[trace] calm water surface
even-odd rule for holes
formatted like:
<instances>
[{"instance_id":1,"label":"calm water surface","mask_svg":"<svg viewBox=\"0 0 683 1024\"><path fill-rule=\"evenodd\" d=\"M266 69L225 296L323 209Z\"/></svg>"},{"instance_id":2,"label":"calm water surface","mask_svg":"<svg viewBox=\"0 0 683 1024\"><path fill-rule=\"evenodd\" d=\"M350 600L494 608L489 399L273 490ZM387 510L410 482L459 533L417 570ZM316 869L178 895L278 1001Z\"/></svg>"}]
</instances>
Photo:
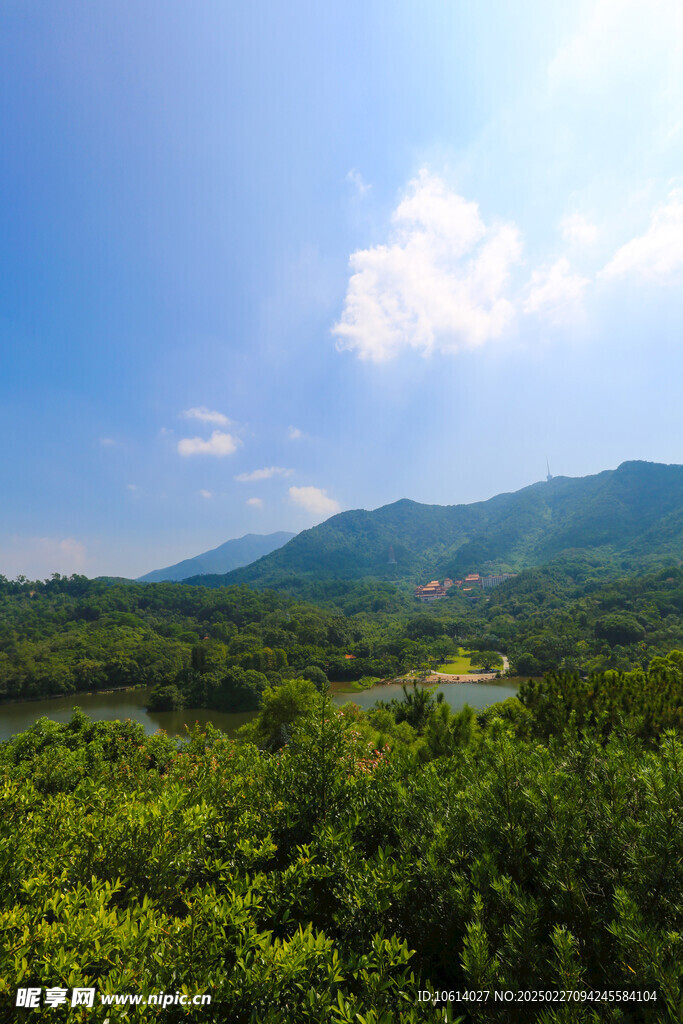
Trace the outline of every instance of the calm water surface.
<instances>
[{"instance_id":1,"label":"calm water surface","mask_svg":"<svg viewBox=\"0 0 683 1024\"><path fill-rule=\"evenodd\" d=\"M256 712L228 713L199 709L168 712L149 712L145 706L150 688L139 688L133 690L78 694L41 700L0 705L0 742L30 728L38 718L44 716L57 722L66 722L71 718L73 707L77 706L93 720L132 720L142 724L148 735L162 728L170 735L185 735L187 726L191 728L196 721L202 726L210 722L230 735L234 735L239 727L253 718ZM460 710L466 702L478 710L516 694L518 688L504 681L500 683L477 683L441 684L435 689L444 693L444 698L453 710ZM390 684L359 692L342 691L338 683L332 685L332 699L337 706L352 701L364 709L370 708L379 700L390 700L394 697L403 698L402 687L398 684Z\"/></svg>"},{"instance_id":2,"label":"calm water surface","mask_svg":"<svg viewBox=\"0 0 683 1024\"><path fill-rule=\"evenodd\" d=\"M232 736L240 726L255 716L253 712L228 714L204 709L158 712L147 711L145 706L151 688L145 687L131 690L93 693L81 693L68 696L29 702L19 702L0 706L0 742L31 727L38 718L44 716L58 722L70 721L73 709L76 705L93 720L121 720L130 719L143 725L146 734L150 735L162 728L171 735L185 735L185 725L192 727L195 722L204 725L210 721Z\"/></svg>"},{"instance_id":3,"label":"calm water surface","mask_svg":"<svg viewBox=\"0 0 683 1024\"><path fill-rule=\"evenodd\" d=\"M444 683L428 688L444 694L444 701L455 711L461 710L466 703L478 711L517 694L517 686L507 681L495 681L464 683ZM375 705L378 700L389 701L394 698L403 699L402 685L393 683L373 687L367 690L358 692L343 692L335 688L340 684L332 684L334 702L340 705L350 700L366 710Z\"/></svg>"}]
</instances>

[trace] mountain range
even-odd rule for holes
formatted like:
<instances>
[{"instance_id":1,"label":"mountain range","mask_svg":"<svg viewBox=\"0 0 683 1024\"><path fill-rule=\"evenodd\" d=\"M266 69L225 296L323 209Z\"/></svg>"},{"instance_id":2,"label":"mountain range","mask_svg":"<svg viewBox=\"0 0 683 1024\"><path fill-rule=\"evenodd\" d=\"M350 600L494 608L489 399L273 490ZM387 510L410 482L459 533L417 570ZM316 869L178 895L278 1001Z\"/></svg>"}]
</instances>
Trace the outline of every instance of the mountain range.
<instances>
[{"instance_id":1,"label":"mountain range","mask_svg":"<svg viewBox=\"0 0 683 1024\"><path fill-rule=\"evenodd\" d=\"M152 571L138 578L137 582L181 581L187 578L209 574L224 574L239 567L244 566L268 554L291 540L296 534L281 531L267 535L248 534L238 539L232 539L213 549L165 568Z\"/></svg>"},{"instance_id":2,"label":"mountain range","mask_svg":"<svg viewBox=\"0 0 683 1024\"><path fill-rule=\"evenodd\" d=\"M372 578L391 581L423 581L431 578L458 577L470 572L515 571L546 563L567 552L613 562L621 571L647 568L663 560L680 560L683 554L683 466L629 461L612 470L581 478L557 477L477 503L446 506L424 505L406 498L372 511L356 510L339 513L318 526L298 534L276 550L226 574L189 578L187 582L215 586L244 583L260 587L285 587L292 582Z\"/></svg>"}]
</instances>

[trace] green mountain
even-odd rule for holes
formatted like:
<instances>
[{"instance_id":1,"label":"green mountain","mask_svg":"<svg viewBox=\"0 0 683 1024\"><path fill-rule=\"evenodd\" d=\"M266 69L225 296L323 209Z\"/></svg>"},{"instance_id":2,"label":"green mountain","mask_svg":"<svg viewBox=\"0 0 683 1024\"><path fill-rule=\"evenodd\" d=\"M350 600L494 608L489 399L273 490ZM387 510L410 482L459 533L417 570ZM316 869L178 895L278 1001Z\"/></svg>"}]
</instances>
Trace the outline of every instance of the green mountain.
<instances>
[{"instance_id":1,"label":"green mountain","mask_svg":"<svg viewBox=\"0 0 683 1024\"><path fill-rule=\"evenodd\" d=\"M180 581L191 576L200 576L206 574L223 574L261 558L290 541L296 535L289 532L277 532L269 535L247 534L241 538L230 540L216 548L192 558L184 560L169 567L152 571L138 578L136 582L149 582Z\"/></svg>"},{"instance_id":2,"label":"green mountain","mask_svg":"<svg viewBox=\"0 0 683 1024\"><path fill-rule=\"evenodd\" d=\"M546 563L566 553L613 562L619 570L651 567L663 559L680 559L683 548L683 466L631 461L599 474L581 478L559 477L477 503L447 506L424 505L405 499L372 511L357 510L340 513L315 528L302 532L278 550L225 576L208 576L188 581L213 586L245 582L260 587L283 587L304 581L374 578L384 580L422 581L427 578L459 577L469 572L513 571Z\"/></svg>"}]
</instances>

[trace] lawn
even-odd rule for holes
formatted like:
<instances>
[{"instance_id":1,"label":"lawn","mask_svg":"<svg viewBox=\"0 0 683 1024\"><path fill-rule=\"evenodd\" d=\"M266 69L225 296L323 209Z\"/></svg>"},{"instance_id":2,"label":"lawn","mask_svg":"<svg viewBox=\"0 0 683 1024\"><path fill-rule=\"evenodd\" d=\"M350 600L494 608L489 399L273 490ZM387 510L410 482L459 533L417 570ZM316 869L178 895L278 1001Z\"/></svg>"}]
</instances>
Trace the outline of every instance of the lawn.
<instances>
[{"instance_id":1,"label":"lawn","mask_svg":"<svg viewBox=\"0 0 683 1024\"><path fill-rule=\"evenodd\" d=\"M451 674L466 674L472 671L469 652L465 652L462 648L458 648L458 655L450 660L446 663L439 666L436 671Z\"/></svg>"}]
</instances>

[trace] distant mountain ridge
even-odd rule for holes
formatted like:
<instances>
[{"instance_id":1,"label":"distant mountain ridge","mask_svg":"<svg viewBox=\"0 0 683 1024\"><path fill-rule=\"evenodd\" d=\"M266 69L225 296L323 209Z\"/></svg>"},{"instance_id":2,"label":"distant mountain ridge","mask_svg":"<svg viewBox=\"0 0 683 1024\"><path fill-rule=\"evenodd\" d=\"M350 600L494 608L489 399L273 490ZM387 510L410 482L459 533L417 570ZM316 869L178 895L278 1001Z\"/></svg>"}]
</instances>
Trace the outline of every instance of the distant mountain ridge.
<instances>
[{"instance_id":1,"label":"distant mountain ridge","mask_svg":"<svg viewBox=\"0 0 683 1024\"><path fill-rule=\"evenodd\" d=\"M564 552L598 554L605 559L617 557L624 568L644 568L657 558L680 559L683 554L683 466L632 461L595 475L581 478L558 477L474 504L445 506L423 505L406 498L373 511L357 510L339 513L320 525L297 535L282 547L247 566L224 575L187 580L212 586L246 583L262 587L286 587L289 580L361 579L400 580L449 576L458 577L467 572L510 571L546 563Z\"/></svg>"},{"instance_id":2,"label":"distant mountain ridge","mask_svg":"<svg viewBox=\"0 0 683 1024\"><path fill-rule=\"evenodd\" d=\"M229 540L216 548L163 569L154 570L138 578L136 582L180 581L187 578L207 574L223 574L242 566L245 566L280 547L295 537L294 533L281 531L266 535L248 534L238 539Z\"/></svg>"}]
</instances>

